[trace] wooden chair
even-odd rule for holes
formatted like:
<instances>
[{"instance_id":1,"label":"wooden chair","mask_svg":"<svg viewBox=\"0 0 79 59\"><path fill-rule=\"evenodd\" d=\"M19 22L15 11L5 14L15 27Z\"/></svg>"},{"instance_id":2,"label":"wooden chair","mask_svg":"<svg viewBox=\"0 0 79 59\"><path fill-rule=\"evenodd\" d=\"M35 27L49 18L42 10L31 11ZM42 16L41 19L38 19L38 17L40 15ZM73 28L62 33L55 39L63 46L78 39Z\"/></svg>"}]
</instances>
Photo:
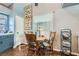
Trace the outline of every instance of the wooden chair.
<instances>
[{"instance_id":1,"label":"wooden chair","mask_svg":"<svg viewBox=\"0 0 79 59\"><path fill-rule=\"evenodd\" d=\"M33 56L34 55L37 55L37 52L39 48L38 42L36 40L36 35L32 33L30 34L25 34L28 44L29 49L28 47L28 53L30 53L31 52ZM30 54L30 55L31 55L31 54Z\"/></svg>"},{"instance_id":2,"label":"wooden chair","mask_svg":"<svg viewBox=\"0 0 79 59\"><path fill-rule=\"evenodd\" d=\"M49 43L49 44L46 49L46 54L44 55L53 55L53 45L56 33L57 32L50 32Z\"/></svg>"}]
</instances>

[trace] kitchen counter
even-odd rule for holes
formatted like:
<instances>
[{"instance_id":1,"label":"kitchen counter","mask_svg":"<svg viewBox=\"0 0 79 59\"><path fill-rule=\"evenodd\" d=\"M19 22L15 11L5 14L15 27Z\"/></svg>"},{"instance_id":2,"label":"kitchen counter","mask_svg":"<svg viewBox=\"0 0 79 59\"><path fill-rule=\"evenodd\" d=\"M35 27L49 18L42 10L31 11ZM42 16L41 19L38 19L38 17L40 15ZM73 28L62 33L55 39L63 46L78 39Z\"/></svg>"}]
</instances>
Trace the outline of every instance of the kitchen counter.
<instances>
[{"instance_id":1,"label":"kitchen counter","mask_svg":"<svg viewBox=\"0 0 79 59\"><path fill-rule=\"evenodd\" d=\"M15 33L1 33L0 36L7 35L13 35Z\"/></svg>"}]
</instances>

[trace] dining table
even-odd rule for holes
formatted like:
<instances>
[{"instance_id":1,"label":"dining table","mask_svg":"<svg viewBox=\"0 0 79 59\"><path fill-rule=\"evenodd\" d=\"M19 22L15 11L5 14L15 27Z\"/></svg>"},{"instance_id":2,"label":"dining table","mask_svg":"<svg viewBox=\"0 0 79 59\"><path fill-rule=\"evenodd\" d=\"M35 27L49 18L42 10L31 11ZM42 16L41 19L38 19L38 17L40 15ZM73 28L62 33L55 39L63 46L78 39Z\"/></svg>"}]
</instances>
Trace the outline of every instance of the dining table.
<instances>
[{"instance_id":1,"label":"dining table","mask_svg":"<svg viewBox=\"0 0 79 59\"><path fill-rule=\"evenodd\" d=\"M46 38L48 37L42 36L37 36L37 38L36 38L40 46L39 51L38 50L39 55L45 55L46 50L45 47L49 45L47 42L44 41L50 41Z\"/></svg>"}]
</instances>

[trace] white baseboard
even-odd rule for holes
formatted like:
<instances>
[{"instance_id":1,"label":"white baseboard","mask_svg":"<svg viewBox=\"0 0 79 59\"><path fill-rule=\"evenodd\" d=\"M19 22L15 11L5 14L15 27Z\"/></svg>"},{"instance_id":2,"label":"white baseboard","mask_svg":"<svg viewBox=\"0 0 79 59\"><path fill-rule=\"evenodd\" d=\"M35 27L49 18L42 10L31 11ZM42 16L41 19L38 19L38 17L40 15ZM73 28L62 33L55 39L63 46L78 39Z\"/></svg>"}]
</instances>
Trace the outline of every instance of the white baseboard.
<instances>
[{"instance_id":1,"label":"white baseboard","mask_svg":"<svg viewBox=\"0 0 79 59\"><path fill-rule=\"evenodd\" d=\"M13 46L13 48L15 48L20 45L23 44L27 45L29 43L19 43Z\"/></svg>"},{"instance_id":2,"label":"white baseboard","mask_svg":"<svg viewBox=\"0 0 79 59\"><path fill-rule=\"evenodd\" d=\"M19 44L16 44L12 47L15 48L21 44L22 43L17 43Z\"/></svg>"},{"instance_id":3,"label":"white baseboard","mask_svg":"<svg viewBox=\"0 0 79 59\"><path fill-rule=\"evenodd\" d=\"M71 54L79 56L79 53L73 52L71 52ZM58 49L53 49L56 51L60 52L62 50Z\"/></svg>"},{"instance_id":4,"label":"white baseboard","mask_svg":"<svg viewBox=\"0 0 79 59\"><path fill-rule=\"evenodd\" d=\"M71 54L79 56L79 53L73 52L71 52Z\"/></svg>"}]
</instances>

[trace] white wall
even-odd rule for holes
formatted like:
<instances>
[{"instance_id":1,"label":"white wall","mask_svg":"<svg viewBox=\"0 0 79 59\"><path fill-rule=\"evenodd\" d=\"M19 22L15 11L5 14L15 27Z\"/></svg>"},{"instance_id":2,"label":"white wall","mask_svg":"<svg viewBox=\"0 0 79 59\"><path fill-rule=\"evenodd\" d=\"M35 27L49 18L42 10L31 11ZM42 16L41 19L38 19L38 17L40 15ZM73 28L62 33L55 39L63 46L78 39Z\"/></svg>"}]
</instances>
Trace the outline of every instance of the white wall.
<instances>
[{"instance_id":1,"label":"white wall","mask_svg":"<svg viewBox=\"0 0 79 59\"><path fill-rule=\"evenodd\" d=\"M54 24L55 27L54 27L57 33L56 34L56 38L54 44L54 49L59 49L60 51L60 43L61 45L60 40L60 30L63 28L68 28L72 30L72 50L73 52L77 52L77 40L76 33L79 32L79 26L78 28L79 23L79 19L78 19L67 12L63 9L59 9L61 10L55 11L55 15Z\"/></svg>"},{"instance_id":2,"label":"white wall","mask_svg":"<svg viewBox=\"0 0 79 59\"><path fill-rule=\"evenodd\" d=\"M9 18L9 32L10 32L14 33L14 29L15 23L15 16L12 10L10 17Z\"/></svg>"}]
</instances>

